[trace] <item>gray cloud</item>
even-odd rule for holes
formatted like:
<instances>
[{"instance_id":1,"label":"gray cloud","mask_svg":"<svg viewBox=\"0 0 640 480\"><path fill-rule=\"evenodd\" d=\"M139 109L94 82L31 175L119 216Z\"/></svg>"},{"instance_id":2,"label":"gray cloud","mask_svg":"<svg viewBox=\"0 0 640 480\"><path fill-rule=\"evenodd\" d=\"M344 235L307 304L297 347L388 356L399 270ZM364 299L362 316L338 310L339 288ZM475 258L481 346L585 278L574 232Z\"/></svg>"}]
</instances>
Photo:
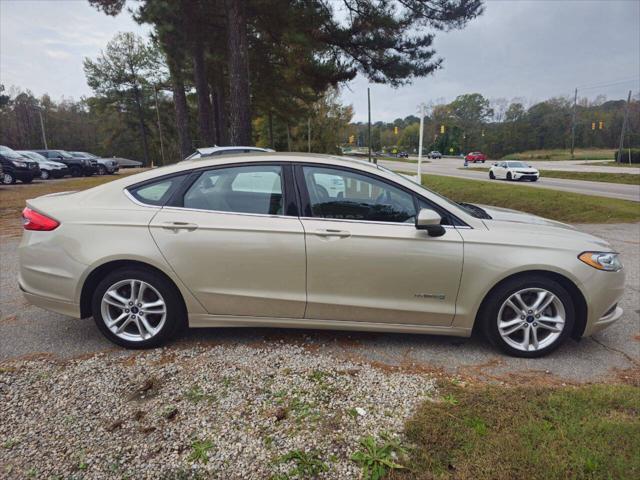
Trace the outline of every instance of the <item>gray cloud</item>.
<instances>
[{"instance_id":1,"label":"gray cloud","mask_svg":"<svg viewBox=\"0 0 640 480\"><path fill-rule=\"evenodd\" d=\"M463 93L478 92L488 97L522 97L533 101L559 95L571 95L574 87L580 87L580 95L592 97L601 93L611 98L622 98L629 89L640 90L640 0L488 0L484 15L463 30L436 34L435 49L444 59L443 68L430 77L416 80L412 85L396 89L381 85L371 85L373 120L389 120L415 113L417 104L441 99L450 100ZM31 89L37 95L48 93L54 98L90 95L82 69L84 56L94 57L118 31L132 31L145 35L149 28L138 26L126 12L113 19L91 8L85 0L32 1L0 0L0 83ZM366 120L366 79L358 77L342 92L343 101L354 105L357 120ZM605 85L618 80L625 80L614 85Z\"/></svg>"}]
</instances>

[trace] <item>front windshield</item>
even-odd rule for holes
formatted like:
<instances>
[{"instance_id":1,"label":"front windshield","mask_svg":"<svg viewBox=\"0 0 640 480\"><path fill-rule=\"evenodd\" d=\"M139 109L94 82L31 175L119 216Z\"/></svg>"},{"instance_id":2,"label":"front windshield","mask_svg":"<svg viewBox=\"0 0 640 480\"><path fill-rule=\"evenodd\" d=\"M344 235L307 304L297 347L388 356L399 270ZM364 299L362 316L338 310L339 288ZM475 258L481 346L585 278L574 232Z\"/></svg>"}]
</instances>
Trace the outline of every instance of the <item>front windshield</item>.
<instances>
[{"instance_id":1,"label":"front windshield","mask_svg":"<svg viewBox=\"0 0 640 480\"><path fill-rule=\"evenodd\" d=\"M72 155L65 151L59 150L55 152L57 153L64 158L74 158Z\"/></svg>"},{"instance_id":2,"label":"front windshield","mask_svg":"<svg viewBox=\"0 0 640 480\"><path fill-rule=\"evenodd\" d=\"M18 153L10 148L9 148L5 146L0 146L0 154L8 158L19 160L24 160L24 157L23 157Z\"/></svg>"},{"instance_id":3,"label":"front windshield","mask_svg":"<svg viewBox=\"0 0 640 480\"><path fill-rule=\"evenodd\" d=\"M528 165L522 162L508 162L509 167L520 168L528 168Z\"/></svg>"},{"instance_id":4,"label":"front windshield","mask_svg":"<svg viewBox=\"0 0 640 480\"><path fill-rule=\"evenodd\" d=\"M37 162L46 162L47 160L46 158L39 154L35 152L29 151L18 151L21 155Z\"/></svg>"}]
</instances>

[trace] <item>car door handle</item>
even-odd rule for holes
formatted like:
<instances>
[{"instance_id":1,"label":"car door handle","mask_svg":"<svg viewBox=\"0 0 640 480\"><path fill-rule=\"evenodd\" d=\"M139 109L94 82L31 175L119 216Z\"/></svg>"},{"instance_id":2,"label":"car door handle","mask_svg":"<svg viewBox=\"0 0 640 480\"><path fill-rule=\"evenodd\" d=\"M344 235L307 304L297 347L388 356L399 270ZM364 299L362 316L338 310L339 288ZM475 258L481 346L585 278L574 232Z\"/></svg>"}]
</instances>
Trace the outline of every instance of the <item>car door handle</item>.
<instances>
[{"instance_id":1,"label":"car door handle","mask_svg":"<svg viewBox=\"0 0 640 480\"><path fill-rule=\"evenodd\" d=\"M161 228L174 231L175 234L180 230L195 231L199 226L196 224L184 222L166 222L161 224Z\"/></svg>"},{"instance_id":2,"label":"car door handle","mask_svg":"<svg viewBox=\"0 0 640 480\"><path fill-rule=\"evenodd\" d=\"M349 231L334 229L320 229L315 231L314 230L314 234L319 236L330 237L336 237L345 238L351 236L351 234Z\"/></svg>"}]
</instances>

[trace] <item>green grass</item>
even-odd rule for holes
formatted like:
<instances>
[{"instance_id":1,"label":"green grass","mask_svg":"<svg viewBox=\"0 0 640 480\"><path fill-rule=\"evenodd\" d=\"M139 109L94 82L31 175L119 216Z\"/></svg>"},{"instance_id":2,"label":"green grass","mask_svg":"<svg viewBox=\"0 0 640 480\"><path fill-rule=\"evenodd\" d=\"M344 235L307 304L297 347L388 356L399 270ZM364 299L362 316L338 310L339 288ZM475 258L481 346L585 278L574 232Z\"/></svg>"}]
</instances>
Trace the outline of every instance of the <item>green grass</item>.
<instances>
[{"instance_id":1,"label":"green grass","mask_svg":"<svg viewBox=\"0 0 640 480\"><path fill-rule=\"evenodd\" d=\"M560 160L572 160L570 150L558 149L549 149L547 150L535 150L509 154L502 158L506 160L549 160L553 161ZM615 151L614 149L574 149L574 159L579 160L608 160L612 159Z\"/></svg>"},{"instance_id":2,"label":"green grass","mask_svg":"<svg viewBox=\"0 0 640 480\"><path fill-rule=\"evenodd\" d=\"M392 478L456 479L563 479L569 478L612 479L640 478L640 388L626 385L588 385L576 387L509 387L490 385L481 387L446 387L445 391L456 402L426 401L406 424L407 440L416 446L409 451L411 470Z\"/></svg>"},{"instance_id":3,"label":"green grass","mask_svg":"<svg viewBox=\"0 0 640 480\"><path fill-rule=\"evenodd\" d=\"M640 221L640 203L624 200L586 195L540 188L529 188L516 184L480 181L433 175L423 175L422 182L425 186L455 201L484 204L514 209L569 223L615 223Z\"/></svg>"},{"instance_id":4,"label":"green grass","mask_svg":"<svg viewBox=\"0 0 640 480\"><path fill-rule=\"evenodd\" d=\"M601 172L577 172L567 171L545 170L540 170L541 177L555 178L577 180L600 182L621 184L640 185L640 175L634 174L625 174ZM466 170L488 172L490 168L486 167L477 167L464 168L462 167L458 170Z\"/></svg>"}]
</instances>

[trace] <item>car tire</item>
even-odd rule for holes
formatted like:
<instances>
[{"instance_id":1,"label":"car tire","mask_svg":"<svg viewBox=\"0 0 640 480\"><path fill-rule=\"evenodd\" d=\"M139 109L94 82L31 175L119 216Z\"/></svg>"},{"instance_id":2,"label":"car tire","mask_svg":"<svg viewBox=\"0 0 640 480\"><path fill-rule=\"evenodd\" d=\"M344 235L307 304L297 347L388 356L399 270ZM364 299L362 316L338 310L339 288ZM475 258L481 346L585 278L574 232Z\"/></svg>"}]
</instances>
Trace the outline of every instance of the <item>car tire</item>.
<instances>
[{"instance_id":1,"label":"car tire","mask_svg":"<svg viewBox=\"0 0 640 480\"><path fill-rule=\"evenodd\" d=\"M72 167L70 171L72 177L78 177L82 176L82 172L81 168L77 167Z\"/></svg>"},{"instance_id":2,"label":"car tire","mask_svg":"<svg viewBox=\"0 0 640 480\"><path fill-rule=\"evenodd\" d=\"M50 173L46 170L41 170L40 178L43 180L47 180L51 177Z\"/></svg>"},{"instance_id":3,"label":"car tire","mask_svg":"<svg viewBox=\"0 0 640 480\"><path fill-rule=\"evenodd\" d=\"M186 314L180 294L174 284L163 276L151 270L134 267L126 267L111 272L97 285L92 297L92 313L97 326L103 335L112 342L123 347L134 349L152 348L163 344L173 337L179 329L186 325ZM144 284L143 299L135 298ZM135 294L131 295L131 282L134 282ZM146 311L140 305L150 305ZM114 293L123 301L116 300ZM145 339L145 332L149 335ZM113 322L109 327L108 322ZM118 332L123 327L122 331Z\"/></svg>"},{"instance_id":4,"label":"car tire","mask_svg":"<svg viewBox=\"0 0 640 480\"><path fill-rule=\"evenodd\" d=\"M481 313L482 324L485 335L489 342L509 355L526 358L542 357L560 347L570 335L575 322L575 309L571 296L562 285L546 276L533 274L521 276L508 280L493 290L485 300ZM546 292L538 311L534 305L542 292ZM508 303L521 308L520 313ZM524 304L519 306L518 296L523 300ZM550 301L549 305L545 306L546 301Z\"/></svg>"},{"instance_id":5,"label":"car tire","mask_svg":"<svg viewBox=\"0 0 640 480\"><path fill-rule=\"evenodd\" d=\"M493 180L496 178L494 173L492 173L494 172L490 170L489 173L489 177L492 181Z\"/></svg>"},{"instance_id":6,"label":"car tire","mask_svg":"<svg viewBox=\"0 0 640 480\"><path fill-rule=\"evenodd\" d=\"M6 173L3 174L2 183L6 185L14 184L16 183L16 179L15 178L12 174L4 172Z\"/></svg>"},{"instance_id":7,"label":"car tire","mask_svg":"<svg viewBox=\"0 0 640 480\"><path fill-rule=\"evenodd\" d=\"M100 165L98 168L98 175L106 175L107 173L106 168L104 166Z\"/></svg>"},{"instance_id":8,"label":"car tire","mask_svg":"<svg viewBox=\"0 0 640 480\"><path fill-rule=\"evenodd\" d=\"M514 180L513 179L511 172L508 172L506 176L506 180L510 181Z\"/></svg>"}]
</instances>

